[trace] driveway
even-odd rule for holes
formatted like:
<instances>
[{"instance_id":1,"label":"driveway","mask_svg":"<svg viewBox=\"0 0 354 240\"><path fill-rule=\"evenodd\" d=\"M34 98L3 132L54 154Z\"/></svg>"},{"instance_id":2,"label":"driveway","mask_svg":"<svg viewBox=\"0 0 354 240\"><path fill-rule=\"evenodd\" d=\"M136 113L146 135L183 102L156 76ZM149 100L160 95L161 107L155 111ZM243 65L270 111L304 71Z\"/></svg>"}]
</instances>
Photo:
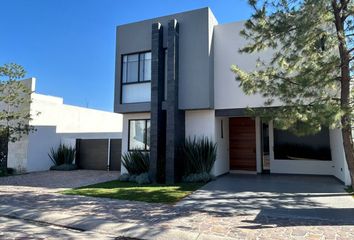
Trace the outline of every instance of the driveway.
<instances>
[{"instance_id":1,"label":"driveway","mask_svg":"<svg viewBox=\"0 0 354 240\"><path fill-rule=\"evenodd\" d=\"M280 175L234 175L230 174L208 184L183 201L177 204L180 206L191 207L216 214L254 215L271 217L304 218L310 219L329 220L337 219L345 224L354 224L354 198L347 193L344 189L344 185L333 177L323 176Z\"/></svg>"},{"instance_id":2,"label":"driveway","mask_svg":"<svg viewBox=\"0 0 354 240\"><path fill-rule=\"evenodd\" d=\"M341 184L331 177L232 175L226 175L206 185L201 189L175 205L153 204L138 202L79 196L62 195L55 191L64 187L77 186L80 182L87 185L90 180L75 182L75 176L58 177L63 183L72 178L72 183L67 183L48 185L44 182L31 183L23 180L0 179L0 215L0 238L2 232L8 233L14 231L23 233L32 228L29 224L46 224L44 228L34 228L38 232L46 229L50 232L59 227L63 234L68 234L67 230L79 231L80 235L95 234L96 239L107 239L124 236L145 239L196 239L201 240L216 239L354 239L354 224L353 217L354 201L352 197L345 193ZM36 179L36 175L29 174L27 180ZM93 172L85 174L81 172L85 177L94 176Z\"/></svg>"},{"instance_id":3,"label":"driveway","mask_svg":"<svg viewBox=\"0 0 354 240\"><path fill-rule=\"evenodd\" d=\"M74 188L117 179L119 176L119 172L115 171L84 170L77 170L73 171L49 171L35 172L31 173L0 178L0 189L3 190L6 188L9 188L14 191L27 191L31 190L33 191L56 192L65 189L70 188Z\"/></svg>"}]
</instances>

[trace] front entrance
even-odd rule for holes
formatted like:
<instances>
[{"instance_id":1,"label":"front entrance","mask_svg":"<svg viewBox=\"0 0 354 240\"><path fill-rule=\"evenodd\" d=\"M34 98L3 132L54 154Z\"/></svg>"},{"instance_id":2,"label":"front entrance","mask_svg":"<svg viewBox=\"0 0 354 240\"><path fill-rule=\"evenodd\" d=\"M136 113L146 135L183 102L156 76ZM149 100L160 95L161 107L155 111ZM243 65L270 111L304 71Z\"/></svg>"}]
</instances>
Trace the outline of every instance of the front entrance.
<instances>
[{"instance_id":1,"label":"front entrance","mask_svg":"<svg viewBox=\"0 0 354 240\"><path fill-rule=\"evenodd\" d=\"M255 122L252 118L246 117L235 117L229 119L229 130L230 162L230 170L237 170L256 171L256 139Z\"/></svg>"}]
</instances>

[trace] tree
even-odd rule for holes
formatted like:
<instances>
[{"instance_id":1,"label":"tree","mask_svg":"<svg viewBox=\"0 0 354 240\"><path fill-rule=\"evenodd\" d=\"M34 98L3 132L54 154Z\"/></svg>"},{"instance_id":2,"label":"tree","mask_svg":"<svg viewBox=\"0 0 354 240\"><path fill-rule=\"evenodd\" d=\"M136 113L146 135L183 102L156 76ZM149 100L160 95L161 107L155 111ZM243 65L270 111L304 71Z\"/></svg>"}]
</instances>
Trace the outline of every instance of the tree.
<instances>
[{"instance_id":1,"label":"tree","mask_svg":"<svg viewBox=\"0 0 354 240\"><path fill-rule=\"evenodd\" d=\"M248 0L254 11L250 19L246 21L245 28L241 33L250 43L239 50L243 53L250 53L268 50L274 53L270 60L258 59L256 70L249 72L244 71L237 66L232 66L232 70L236 75L236 79L246 94L260 94L266 99L265 106L271 106L275 100L282 102L282 107L259 110L257 113L266 118L272 118L277 127L291 130L299 135L317 132L324 126L333 128L340 127L342 132L345 154L351 176L352 183L354 187L354 151L352 135L353 107L353 90L351 89L353 68L354 36L354 4L352 0Z\"/></svg>"},{"instance_id":2,"label":"tree","mask_svg":"<svg viewBox=\"0 0 354 240\"><path fill-rule=\"evenodd\" d=\"M29 105L31 101L31 90L22 82L16 80L23 78L25 75L25 71L23 67L17 64L11 63L0 66L0 172L6 172L7 167L8 145L9 142L15 142L21 139L22 136L28 133L34 129L28 124L31 119L29 108Z\"/></svg>"}]
</instances>

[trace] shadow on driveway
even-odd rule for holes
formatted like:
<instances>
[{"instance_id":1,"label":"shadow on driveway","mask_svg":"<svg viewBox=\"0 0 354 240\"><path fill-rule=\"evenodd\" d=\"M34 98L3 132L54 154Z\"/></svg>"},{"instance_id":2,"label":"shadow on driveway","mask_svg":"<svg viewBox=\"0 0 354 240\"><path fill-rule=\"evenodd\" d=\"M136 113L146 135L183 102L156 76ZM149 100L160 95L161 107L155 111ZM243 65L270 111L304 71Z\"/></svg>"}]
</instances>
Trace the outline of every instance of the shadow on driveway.
<instances>
[{"instance_id":1,"label":"shadow on driveway","mask_svg":"<svg viewBox=\"0 0 354 240\"><path fill-rule=\"evenodd\" d=\"M47 171L28 173L26 174L3 177L0 178L0 192L2 187L9 187L13 186L20 187L28 187L48 189L77 188L77 187L89 185L101 182L111 181L117 179L119 176L119 171L86 170L75 170L73 171Z\"/></svg>"},{"instance_id":2,"label":"shadow on driveway","mask_svg":"<svg viewBox=\"0 0 354 240\"><path fill-rule=\"evenodd\" d=\"M203 212L207 212L216 216L247 215L258 215L253 222L262 224L264 217L273 218L273 222L276 218L312 219L321 224L320 220L337 221L341 224L350 225L354 225L354 198L345 192L343 184L334 178L325 176L277 175L253 175L229 174L218 179L206 185L201 189L177 204L179 206L189 207Z\"/></svg>"}]
</instances>

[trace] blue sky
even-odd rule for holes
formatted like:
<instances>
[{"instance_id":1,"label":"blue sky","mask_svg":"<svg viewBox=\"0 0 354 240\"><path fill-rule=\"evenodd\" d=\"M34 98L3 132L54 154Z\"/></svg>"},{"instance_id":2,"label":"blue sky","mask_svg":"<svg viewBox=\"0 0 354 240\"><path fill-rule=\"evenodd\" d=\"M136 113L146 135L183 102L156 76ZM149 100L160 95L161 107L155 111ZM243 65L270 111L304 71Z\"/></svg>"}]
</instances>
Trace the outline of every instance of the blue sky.
<instances>
[{"instance_id":1,"label":"blue sky","mask_svg":"<svg viewBox=\"0 0 354 240\"><path fill-rule=\"evenodd\" d=\"M246 19L250 16L251 10L248 6L246 0L0 0L1 9L0 18L0 65L11 62L15 62L24 66L27 72L27 77L37 77L37 93L63 97L65 103L75 105L110 111L113 111L115 47L115 27L118 25L194 9L209 6L220 23L229 22Z\"/></svg>"}]
</instances>

